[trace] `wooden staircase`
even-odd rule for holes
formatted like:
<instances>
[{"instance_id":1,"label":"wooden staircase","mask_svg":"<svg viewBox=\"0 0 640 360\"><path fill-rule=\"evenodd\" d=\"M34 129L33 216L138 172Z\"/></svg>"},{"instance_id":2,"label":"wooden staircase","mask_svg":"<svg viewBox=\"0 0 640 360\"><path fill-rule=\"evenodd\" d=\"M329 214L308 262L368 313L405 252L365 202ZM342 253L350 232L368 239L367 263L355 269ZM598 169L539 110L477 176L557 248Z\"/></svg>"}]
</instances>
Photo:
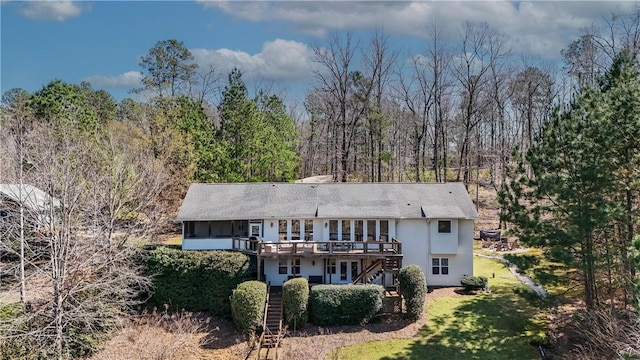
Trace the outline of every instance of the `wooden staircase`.
<instances>
[{"instance_id":1,"label":"wooden staircase","mask_svg":"<svg viewBox=\"0 0 640 360\"><path fill-rule=\"evenodd\" d=\"M278 359L278 348L285 332L283 326L282 287L268 287L267 299L265 303L265 308L263 322L263 331L259 341L257 356L257 360Z\"/></svg>"},{"instance_id":2,"label":"wooden staircase","mask_svg":"<svg viewBox=\"0 0 640 360\"><path fill-rule=\"evenodd\" d=\"M387 257L383 259L379 259L375 261L370 265L352 281L355 284L361 283L365 284L369 284L376 280L378 277L384 273L390 273L397 274L401 267L401 257Z\"/></svg>"}]
</instances>

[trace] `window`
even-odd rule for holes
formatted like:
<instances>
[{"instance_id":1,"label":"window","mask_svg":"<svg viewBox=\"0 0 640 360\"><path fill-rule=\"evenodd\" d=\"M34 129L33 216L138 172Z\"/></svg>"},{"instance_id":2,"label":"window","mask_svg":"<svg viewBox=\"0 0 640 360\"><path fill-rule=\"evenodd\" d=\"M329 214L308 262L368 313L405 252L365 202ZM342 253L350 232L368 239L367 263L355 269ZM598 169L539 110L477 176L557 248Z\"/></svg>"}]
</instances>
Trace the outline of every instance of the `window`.
<instances>
[{"instance_id":1,"label":"window","mask_svg":"<svg viewBox=\"0 0 640 360\"><path fill-rule=\"evenodd\" d=\"M291 274L294 275L299 275L300 273L300 267L301 269L300 262L301 261L298 257L297 259L291 259Z\"/></svg>"},{"instance_id":2,"label":"window","mask_svg":"<svg viewBox=\"0 0 640 360\"><path fill-rule=\"evenodd\" d=\"M309 219L308 219L304 221L304 230L305 240L309 241L313 241L313 220Z\"/></svg>"},{"instance_id":3,"label":"window","mask_svg":"<svg viewBox=\"0 0 640 360\"><path fill-rule=\"evenodd\" d=\"M449 269L448 258L433 258L432 261L432 274L435 275L448 275L449 273Z\"/></svg>"},{"instance_id":4,"label":"window","mask_svg":"<svg viewBox=\"0 0 640 360\"><path fill-rule=\"evenodd\" d=\"M338 240L338 220L330 220L329 223L329 240Z\"/></svg>"},{"instance_id":5,"label":"window","mask_svg":"<svg viewBox=\"0 0 640 360\"><path fill-rule=\"evenodd\" d=\"M294 240L300 240L300 220L292 220L291 223L291 239Z\"/></svg>"},{"instance_id":6,"label":"window","mask_svg":"<svg viewBox=\"0 0 640 360\"><path fill-rule=\"evenodd\" d=\"M287 240L287 220L279 220L278 223L278 228L279 238L278 236L279 241L283 241Z\"/></svg>"},{"instance_id":7,"label":"window","mask_svg":"<svg viewBox=\"0 0 640 360\"><path fill-rule=\"evenodd\" d=\"M288 272L288 264L286 259L280 259L279 262L279 268L278 273L281 274L287 274Z\"/></svg>"},{"instance_id":8,"label":"window","mask_svg":"<svg viewBox=\"0 0 640 360\"><path fill-rule=\"evenodd\" d=\"M351 238L351 221L349 220L342 220L342 240L345 241L349 241Z\"/></svg>"},{"instance_id":9,"label":"window","mask_svg":"<svg viewBox=\"0 0 640 360\"><path fill-rule=\"evenodd\" d=\"M389 221L387 220L380 220L380 240L387 242L389 241Z\"/></svg>"},{"instance_id":10,"label":"window","mask_svg":"<svg viewBox=\"0 0 640 360\"><path fill-rule=\"evenodd\" d=\"M367 240L369 241L376 240L376 220L367 220Z\"/></svg>"},{"instance_id":11,"label":"window","mask_svg":"<svg viewBox=\"0 0 640 360\"><path fill-rule=\"evenodd\" d=\"M193 222L185 222L186 228L185 233L185 237L188 238L195 237L195 223Z\"/></svg>"},{"instance_id":12,"label":"window","mask_svg":"<svg viewBox=\"0 0 640 360\"><path fill-rule=\"evenodd\" d=\"M439 220L438 223L438 233L451 233L451 221L449 220Z\"/></svg>"},{"instance_id":13,"label":"window","mask_svg":"<svg viewBox=\"0 0 640 360\"><path fill-rule=\"evenodd\" d=\"M363 220L355 220L354 223L354 236L356 241L362 241L363 239Z\"/></svg>"},{"instance_id":14,"label":"window","mask_svg":"<svg viewBox=\"0 0 640 360\"><path fill-rule=\"evenodd\" d=\"M336 272L336 260L334 259L329 259L327 263L327 273L331 274L335 274Z\"/></svg>"}]
</instances>

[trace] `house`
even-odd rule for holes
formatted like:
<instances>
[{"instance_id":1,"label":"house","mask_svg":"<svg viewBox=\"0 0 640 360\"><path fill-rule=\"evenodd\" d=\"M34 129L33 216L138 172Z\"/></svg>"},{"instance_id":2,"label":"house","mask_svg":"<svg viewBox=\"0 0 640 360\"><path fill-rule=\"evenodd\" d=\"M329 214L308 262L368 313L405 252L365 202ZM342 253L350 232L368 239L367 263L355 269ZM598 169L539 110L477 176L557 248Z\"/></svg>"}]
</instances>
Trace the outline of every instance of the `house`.
<instances>
[{"instance_id":1,"label":"house","mask_svg":"<svg viewBox=\"0 0 640 360\"><path fill-rule=\"evenodd\" d=\"M36 229L47 228L50 224L50 212L54 209L60 207L61 202L35 186L27 184L0 184L0 224L6 225L10 224L17 223L21 204L23 205L24 218L29 227Z\"/></svg>"},{"instance_id":2,"label":"house","mask_svg":"<svg viewBox=\"0 0 640 360\"><path fill-rule=\"evenodd\" d=\"M182 223L183 239L182 246L183 250L237 250L256 257L259 279L278 286L291 277L305 277L312 283L374 283L392 285L402 264L418 264L423 270L429 286L459 286L461 277L473 274L473 241L474 221L479 216L464 186L459 183L241 183L237 184L191 184L176 220Z\"/></svg>"}]
</instances>

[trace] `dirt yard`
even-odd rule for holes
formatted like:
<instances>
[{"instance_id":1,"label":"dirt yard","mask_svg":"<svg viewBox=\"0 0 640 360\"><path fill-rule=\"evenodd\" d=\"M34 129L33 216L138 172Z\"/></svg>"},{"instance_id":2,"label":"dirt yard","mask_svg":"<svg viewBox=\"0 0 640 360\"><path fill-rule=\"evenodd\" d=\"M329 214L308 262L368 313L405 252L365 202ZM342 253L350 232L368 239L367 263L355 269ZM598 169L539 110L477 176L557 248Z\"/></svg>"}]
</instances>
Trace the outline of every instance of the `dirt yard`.
<instances>
[{"instance_id":1,"label":"dirt yard","mask_svg":"<svg viewBox=\"0 0 640 360\"><path fill-rule=\"evenodd\" d=\"M255 357L246 338L237 332L231 322L195 315L139 322L118 332L92 360L127 360L131 359L150 360L174 359L181 360L219 359L242 360ZM396 316L390 317L379 322L362 326L345 326L326 328L309 325L285 338L282 345L281 359L324 359L335 349L346 346L374 341L414 337L427 320L426 315L421 320L411 323ZM456 288L435 289L427 295L427 304L441 297L456 297L463 296L454 292Z\"/></svg>"}]
</instances>

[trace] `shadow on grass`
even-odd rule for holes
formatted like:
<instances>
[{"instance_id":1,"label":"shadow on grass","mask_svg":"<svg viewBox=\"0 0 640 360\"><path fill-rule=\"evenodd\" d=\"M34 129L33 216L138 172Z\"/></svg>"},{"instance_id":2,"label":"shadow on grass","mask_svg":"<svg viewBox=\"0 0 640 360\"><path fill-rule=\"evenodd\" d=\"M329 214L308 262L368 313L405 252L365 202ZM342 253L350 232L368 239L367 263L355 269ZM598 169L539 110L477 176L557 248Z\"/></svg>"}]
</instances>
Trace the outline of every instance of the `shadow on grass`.
<instances>
[{"instance_id":1,"label":"shadow on grass","mask_svg":"<svg viewBox=\"0 0 640 360\"><path fill-rule=\"evenodd\" d=\"M453 314L434 316L430 319L429 324L421 329L419 337L408 345L403 351L381 358L386 360L405 359L531 359L539 358L537 351L529 342L539 339L539 334L544 331L544 326L532 320L536 313L536 309L528 305L528 300L508 294L491 294L465 298L461 304L454 310Z\"/></svg>"}]
</instances>

